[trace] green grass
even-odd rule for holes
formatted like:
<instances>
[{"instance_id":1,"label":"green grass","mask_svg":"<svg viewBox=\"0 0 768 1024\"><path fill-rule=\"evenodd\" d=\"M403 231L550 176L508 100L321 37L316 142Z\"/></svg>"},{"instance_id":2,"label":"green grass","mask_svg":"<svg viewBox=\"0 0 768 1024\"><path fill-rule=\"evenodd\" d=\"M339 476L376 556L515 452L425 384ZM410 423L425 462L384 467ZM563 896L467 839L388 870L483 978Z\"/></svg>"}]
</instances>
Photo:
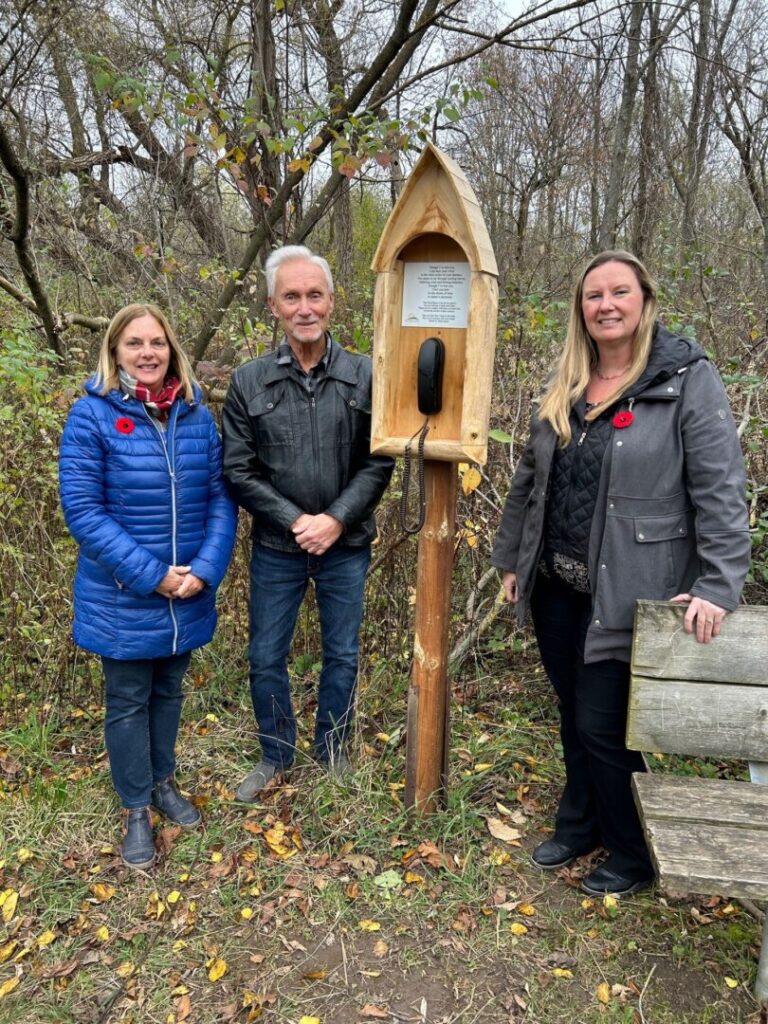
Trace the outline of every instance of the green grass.
<instances>
[{"instance_id":1,"label":"green grass","mask_svg":"<svg viewBox=\"0 0 768 1024\"><path fill-rule=\"evenodd\" d=\"M408 814L403 804L405 679L378 666L361 688L353 774L337 782L302 754L288 778L250 809L234 802L232 792L257 755L246 689L212 660L194 661L179 748L179 779L196 793L206 825L192 834L161 827L163 856L151 874L129 873L118 860L119 818L102 747L99 705L34 709L0 734L1 892L18 894L0 946L0 986L18 977L18 986L0 999L0 1024L117 1024L242 1021L297 1022L305 1015L329 1024L377 1019L475 1023L524 1020L536 1024L644 1024L756 1024L760 1017L751 996L759 927L743 908L724 899L675 901L651 891L609 906L584 898L576 886L584 864L552 876L533 869L527 851L545 835L562 777L553 700L535 664L510 678L501 666L488 665L456 687L449 794L445 808L425 819ZM314 661L295 688L301 708L301 748L311 732ZM521 832L518 846L493 839L486 820L502 816ZM226 972L214 981L209 972L222 961Z\"/></svg>"}]
</instances>

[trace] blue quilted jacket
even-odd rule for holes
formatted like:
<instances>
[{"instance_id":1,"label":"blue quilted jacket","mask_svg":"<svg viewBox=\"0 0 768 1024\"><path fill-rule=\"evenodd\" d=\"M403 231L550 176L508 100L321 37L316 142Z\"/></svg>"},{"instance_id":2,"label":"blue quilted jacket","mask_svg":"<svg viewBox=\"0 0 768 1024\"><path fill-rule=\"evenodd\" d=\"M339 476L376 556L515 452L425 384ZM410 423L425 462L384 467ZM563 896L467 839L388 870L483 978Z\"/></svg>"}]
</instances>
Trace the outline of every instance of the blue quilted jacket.
<instances>
[{"instance_id":1,"label":"blue quilted jacket","mask_svg":"<svg viewBox=\"0 0 768 1024\"><path fill-rule=\"evenodd\" d=\"M140 401L113 390L102 396L88 380L85 396L75 403L66 422L60 450L60 492L66 523L80 547L74 590L74 639L79 645L98 654L121 660L165 657L198 647L211 639L216 625L215 592L226 571L234 543L237 512L222 475L221 444L211 413L200 402L199 393L191 404L179 399L173 404L165 432L149 415ZM170 565L186 565L209 585L191 599L169 599L155 592Z\"/></svg>"}]
</instances>

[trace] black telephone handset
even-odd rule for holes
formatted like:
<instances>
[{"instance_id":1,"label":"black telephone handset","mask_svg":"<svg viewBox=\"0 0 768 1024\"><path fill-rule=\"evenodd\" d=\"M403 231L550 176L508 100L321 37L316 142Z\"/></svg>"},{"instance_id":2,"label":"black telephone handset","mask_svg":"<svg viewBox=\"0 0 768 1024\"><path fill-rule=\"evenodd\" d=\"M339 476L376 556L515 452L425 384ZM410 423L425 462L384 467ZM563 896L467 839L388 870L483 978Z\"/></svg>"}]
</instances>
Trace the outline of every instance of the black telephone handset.
<instances>
[{"instance_id":1,"label":"black telephone handset","mask_svg":"<svg viewBox=\"0 0 768 1024\"><path fill-rule=\"evenodd\" d=\"M445 351L444 344L440 338L430 337L424 341L420 347L418 357L417 392L418 410L426 416L441 412L442 402L442 385Z\"/></svg>"}]
</instances>

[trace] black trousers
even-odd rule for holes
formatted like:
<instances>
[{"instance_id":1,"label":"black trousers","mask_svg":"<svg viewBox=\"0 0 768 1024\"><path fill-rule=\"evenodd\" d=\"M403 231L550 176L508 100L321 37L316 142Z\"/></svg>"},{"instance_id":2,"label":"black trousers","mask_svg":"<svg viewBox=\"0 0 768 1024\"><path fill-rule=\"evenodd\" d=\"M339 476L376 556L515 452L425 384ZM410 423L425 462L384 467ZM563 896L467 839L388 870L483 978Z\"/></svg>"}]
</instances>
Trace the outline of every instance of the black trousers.
<instances>
[{"instance_id":1,"label":"black trousers","mask_svg":"<svg viewBox=\"0 0 768 1024\"><path fill-rule=\"evenodd\" d=\"M614 659L584 664L584 642L590 618L591 598L557 579L538 576L530 605L543 666L558 696L566 777L566 783L557 813L554 839L574 849L585 850L602 843L610 854L604 865L624 877L637 881L654 874L631 791L631 772L646 770L640 753L626 749L625 742L629 686L629 663Z\"/></svg>"}]
</instances>

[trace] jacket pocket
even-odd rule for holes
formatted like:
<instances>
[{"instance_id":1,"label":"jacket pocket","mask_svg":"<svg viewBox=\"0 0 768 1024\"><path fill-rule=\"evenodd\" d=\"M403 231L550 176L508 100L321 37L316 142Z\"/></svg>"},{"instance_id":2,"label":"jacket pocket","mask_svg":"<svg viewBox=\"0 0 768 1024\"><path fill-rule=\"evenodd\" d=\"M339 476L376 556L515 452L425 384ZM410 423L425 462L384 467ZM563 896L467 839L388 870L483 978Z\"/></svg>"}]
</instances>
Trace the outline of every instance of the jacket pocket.
<instances>
[{"instance_id":1,"label":"jacket pocket","mask_svg":"<svg viewBox=\"0 0 768 1024\"><path fill-rule=\"evenodd\" d=\"M282 446L293 446L294 438L290 402L284 392L278 388L272 388L256 394L248 403L248 413L253 425L253 434L259 447Z\"/></svg>"},{"instance_id":2,"label":"jacket pocket","mask_svg":"<svg viewBox=\"0 0 768 1024\"><path fill-rule=\"evenodd\" d=\"M633 628L635 605L638 599L666 600L678 593L683 585L693 537L692 511L678 511L673 514L654 516L608 516L599 561L596 568L594 621L605 628L628 630Z\"/></svg>"},{"instance_id":3,"label":"jacket pocket","mask_svg":"<svg viewBox=\"0 0 768 1024\"><path fill-rule=\"evenodd\" d=\"M372 408L371 396L368 389L340 381L334 381L334 401L336 412L336 431L321 434L320 443L322 447L344 447L357 444L362 438L367 440L370 428L370 420Z\"/></svg>"}]
</instances>

